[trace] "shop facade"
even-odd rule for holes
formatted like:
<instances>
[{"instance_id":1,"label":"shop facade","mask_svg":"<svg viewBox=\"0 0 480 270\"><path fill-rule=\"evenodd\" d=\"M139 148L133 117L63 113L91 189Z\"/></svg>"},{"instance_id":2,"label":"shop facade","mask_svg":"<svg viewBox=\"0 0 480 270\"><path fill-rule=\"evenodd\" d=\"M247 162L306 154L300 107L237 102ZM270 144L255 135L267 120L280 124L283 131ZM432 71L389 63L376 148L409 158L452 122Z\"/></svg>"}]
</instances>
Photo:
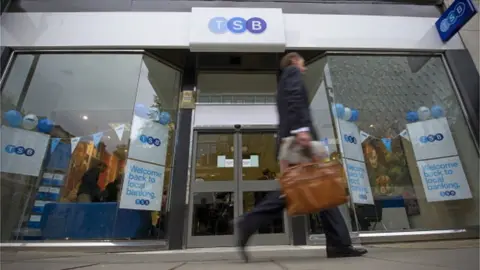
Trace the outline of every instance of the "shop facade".
<instances>
[{"instance_id":1,"label":"shop facade","mask_svg":"<svg viewBox=\"0 0 480 270\"><path fill-rule=\"evenodd\" d=\"M232 245L234 232L231 222L256 204L267 192L278 188L275 178L279 171L275 158L275 147L277 118L274 102L279 58L287 51L298 51L305 57L309 70L304 77L310 92L312 114L323 141L328 144L332 159L341 159L349 175L349 188L352 200L341 208L355 242L376 242L478 237L479 154L478 149L478 102L471 98L478 89L478 72L458 36L443 44L434 26L440 14L433 6L429 15L405 16L300 14L276 8L193 8L190 12L48 13L6 13L2 17L3 45L11 52L2 81L2 246L94 245L115 246L167 246L171 249L228 246ZM284 214L252 240L257 245L324 244L319 215L292 219ZM99 190L82 192L89 179L97 182ZM93 203L78 200L85 192Z\"/></svg>"}]
</instances>

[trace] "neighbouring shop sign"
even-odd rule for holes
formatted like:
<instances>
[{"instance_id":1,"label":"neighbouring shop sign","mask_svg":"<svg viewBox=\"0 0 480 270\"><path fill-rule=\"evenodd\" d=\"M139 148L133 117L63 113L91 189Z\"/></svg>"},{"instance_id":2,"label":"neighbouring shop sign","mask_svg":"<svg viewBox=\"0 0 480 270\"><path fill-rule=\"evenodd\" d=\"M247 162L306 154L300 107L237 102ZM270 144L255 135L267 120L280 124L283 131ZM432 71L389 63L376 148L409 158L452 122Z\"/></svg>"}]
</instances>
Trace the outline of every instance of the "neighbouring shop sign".
<instances>
[{"instance_id":1,"label":"neighbouring shop sign","mask_svg":"<svg viewBox=\"0 0 480 270\"><path fill-rule=\"evenodd\" d=\"M157 211L161 211L164 180L164 176L165 168L162 166L152 164L134 160L128 159L125 169L119 208L126 209L144 210Z\"/></svg>"},{"instance_id":2,"label":"neighbouring shop sign","mask_svg":"<svg viewBox=\"0 0 480 270\"><path fill-rule=\"evenodd\" d=\"M40 174L40 170L47 150L50 136L40 133L21 129L2 126L1 131L1 171L4 172L24 175L37 176Z\"/></svg>"},{"instance_id":3,"label":"neighbouring shop sign","mask_svg":"<svg viewBox=\"0 0 480 270\"><path fill-rule=\"evenodd\" d=\"M150 119L140 117L135 115L132 122L131 139L129 150L129 158L145 161L165 166L168 145L169 131L168 125L163 125Z\"/></svg>"},{"instance_id":4,"label":"neighbouring shop sign","mask_svg":"<svg viewBox=\"0 0 480 270\"><path fill-rule=\"evenodd\" d=\"M371 189L368 175L365 163L357 161L345 159L344 158L343 162L347 175L348 183L351 199L353 203L362 204L374 204L373 195Z\"/></svg>"},{"instance_id":5,"label":"neighbouring shop sign","mask_svg":"<svg viewBox=\"0 0 480 270\"><path fill-rule=\"evenodd\" d=\"M461 162L458 156L451 157L420 161L417 162L426 196L427 202L446 201L453 200L470 199L472 196Z\"/></svg>"},{"instance_id":6,"label":"neighbouring shop sign","mask_svg":"<svg viewBox=\"0 0 480 270\"><path fill-rule=\"evenodd\" d=\"M190 30L190 50L196 52L214 51L247 52L284 52L286 43L284 22L283 9L275 8L192 8Z\"/></svg>"},{"instance_id":7,"label":"neighbouring shop sign","mask_svg":"<svg viewBox=\"0 0 480 270\"><path fill-rule=\"evenodd\" d=\"M474 3L470 0L455 0L450 6L440 17L435 24L437 30L442 41L446 42L452 38L455 34L459 32L462 27L477 13L477 10Z\"/></svg>"},{"instance_id":8,"label":"neighbouring shop sign","mask_svg":"<svg viewBox=\"0 0 480 270\"><path fill-rule=\"evenodd\" d=\"M351 159L364 162L364 156L362 148L362 141L359 130L355 123L346 121L338 118L338 122L340 137L339 139L341 143L340 144L342 154L344 158Z\"/></svg>"},{"instance_id":9,"label":"neighbouring shop sign","mask_svg":"<svg viewBox=\"0 0 480 270\"><path fill-rule=\"evenodd\" d=\"M450 156L454 156L458 154L448 122L446 118L441 118L437 119L433 119L414 123L407 124L407 128L414 152L416 160L422 160L443 157Z\"/></svg>"}]
</instances>

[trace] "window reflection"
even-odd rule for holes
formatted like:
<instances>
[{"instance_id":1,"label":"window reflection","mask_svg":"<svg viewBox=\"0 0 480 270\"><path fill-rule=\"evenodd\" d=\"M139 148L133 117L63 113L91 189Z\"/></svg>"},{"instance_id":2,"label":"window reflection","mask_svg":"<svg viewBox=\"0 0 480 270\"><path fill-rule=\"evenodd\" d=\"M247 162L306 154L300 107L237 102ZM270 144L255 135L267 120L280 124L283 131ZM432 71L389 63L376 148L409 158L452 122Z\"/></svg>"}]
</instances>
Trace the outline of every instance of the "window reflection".
<instances>
[{"instance_id":1,"label":"window reflection","mask_svg":"<svg viewBox=\"0 0 480 270\"><path fill-rule=\"evenodd\" d=\"M234 204L235 200L233 192L220 192L216 193L214 192L210 193L204 192L206 193L193 193L193 217L192 236L213 235L229 235L233 234Z\"/></svg>"},{"instance_id":2,"label":"window reflection","mask_svg":"<svg viewBox=\"0 0 480 270\"><path fill-rule=\"evenodd\" d=\"M266 132L264 133L246 133L242 134L242 149L243 165L242 170L243 176L243 180L247 181L256 180L275 180L277 175L279 172L279 167L276 156L276 134L272 132Z\"/></svg>"},{"instance_id":3,"label":"window reflection","mask_svg":"<svg viewBox=\"0 0 480 270\"><path fill-rule=\"evenodd\" d=\"M233 181L234 177L234 138L233 134L199 134L197 139L196 160L196 181Z\"/></svg>"}]
</instances>

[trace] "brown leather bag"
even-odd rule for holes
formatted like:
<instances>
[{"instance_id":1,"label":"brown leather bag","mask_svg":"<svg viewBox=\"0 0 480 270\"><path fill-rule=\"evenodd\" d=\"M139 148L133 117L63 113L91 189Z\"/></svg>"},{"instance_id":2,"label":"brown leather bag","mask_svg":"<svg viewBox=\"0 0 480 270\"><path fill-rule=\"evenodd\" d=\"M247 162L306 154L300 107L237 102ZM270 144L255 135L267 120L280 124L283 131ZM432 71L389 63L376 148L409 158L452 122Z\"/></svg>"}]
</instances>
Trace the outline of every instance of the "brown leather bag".
<instances>
[{"instance_id":1,"label":"brown leather bag","mask_svg":"<svg viewBox=\"0 0 480 270\"><path fill-rule=\"evenodd\" d=\"M287 201L287 210L289 215L301 215L313 213L326 209L338 206L347 202L348 198L346 187L346 180L343 166L337 161L332 161L324 163L317 162L301 164L287 168L279 180Z\"/></svg>"}]
</instances>

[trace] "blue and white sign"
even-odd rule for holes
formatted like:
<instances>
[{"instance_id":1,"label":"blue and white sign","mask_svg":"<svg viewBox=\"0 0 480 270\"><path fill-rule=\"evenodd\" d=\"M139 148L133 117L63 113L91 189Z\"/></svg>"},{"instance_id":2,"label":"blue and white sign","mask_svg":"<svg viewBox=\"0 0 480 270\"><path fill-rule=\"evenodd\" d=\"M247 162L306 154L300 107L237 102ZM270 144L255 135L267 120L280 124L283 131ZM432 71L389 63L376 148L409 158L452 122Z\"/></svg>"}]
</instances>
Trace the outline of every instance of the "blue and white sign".
<instances>
[{"instance_id":1,"label":"blue and white sign","mask_svg":"<svg viewBox=\"0 0 480 270\"><path fill-rule=\"evenodd\" d=\"M417 165L420 171L422 182L426 196L427 202L445 201L467 199L473 198L462 165L458 156L456 157L451 157L428 160L418 161Z\"/></svg>"},{"instance_id":2,"label":"blue and white sign","mask_svg":"<svg viewBox=\"0 0 480 270\"><path fill-rule=\"evenodd\" d=\"M446 118L433 119L425 121L407 124L407 129L413 148L415 154L416 160L422 160L457 155L457 150Z\"/></svg>"},{"instance_id":3,"label":"blue and white sign","mask_svg":"<svg viewBox=\"0 0 480 270\"><path fill-rule=\"evenodd\" d=\"M440 17L435 24L440 37L442 41L446 42L452 38L477 12L475 5L471 0L455 0L450 6Z\"/></svg>"},{"instance_id":4,"label":"blue and white sign","mask_svg":"<svg viewBox=\"0 0 480 270\"><path fill-rule=\"evenodd\" d=\"M359 161L364 161L364 156L362 147L361 143L362 141L362 137L358 128L355 123L346 121L338 118L338 124L339 122L338 129L341 137L340 139L341 143L340 144L342 155L343 157Z\"/></svg>"},{"instance_id":5,"label":"blue and white sign","mask_svg":"<svg viewBox=\"0 0 480 270\"><path fill-rule=\"evenodd\" d=\"M129 157L135 159L154 163L165 166L167 152L169 133L169 127L152 120L134 116L131 133L131 140L129 148Z\"/></svg>"},{"instance_id":6,"label":"blue and white sign","mask_svg":"<svg viewBox=\"0 0 480 270\"><path fill-rule=\"evenodd\" d=\"M366 168L365 163L363 162L356 161L344 159L344 166L347 173L348 184L351 198L353 203L362 204L374 204L373 194L372 193Z\"/></svg>"},{"instance_id":7,"label":"blue and white sign","mask_svg":"<svg viewBox=\"0 0 480 270\"><path fill-rule=\"evenodd\" d=\"M267 24L265 20L259 17L254 17L246 19L241 17L234 17L228 19L224 17L214 17L208 22L208 27L212 33L219 34L223 34L229 32L235 34L241 34L247 32L253 34L260 34L264 32L267 28Z\"/></svg>"},{"instance_id":8,"label":"blue and white sign","mask_svg":"<svg viewBox=\"0 0 480 270\"><path fill-rule=\"evenodd\" d=\"M284 18L282 9L274 8L192 8L190 20L190 50L194 52L203 52L207 51L220 52L224 51L237 52L284 52L286 42L285 35Z\"/></svg>"},{"instance_id":9,"label":"blue and white sign","mask_svg":"<svg viewBox=\"0 0 480 270\"><path fill-rule=\"evenodd\" d=\"M25 175L37 176L39 175L42 164L48 145L49 139L49 135L31 131L4 126L1 126L1 171L4 172Z\"/></svg>"},{"instance_id":10,"label":"blue and white sign","mask_svg":"<svg viewBox=\"0 0 480 270\"><path fill-rule=\"evenodd\" d=\"M126 209L146 210L155 211L161 211L165 168L161 166L129 159L128 159L125 169L125 171L119 208Z\"/></svg>"}]
</instances>

